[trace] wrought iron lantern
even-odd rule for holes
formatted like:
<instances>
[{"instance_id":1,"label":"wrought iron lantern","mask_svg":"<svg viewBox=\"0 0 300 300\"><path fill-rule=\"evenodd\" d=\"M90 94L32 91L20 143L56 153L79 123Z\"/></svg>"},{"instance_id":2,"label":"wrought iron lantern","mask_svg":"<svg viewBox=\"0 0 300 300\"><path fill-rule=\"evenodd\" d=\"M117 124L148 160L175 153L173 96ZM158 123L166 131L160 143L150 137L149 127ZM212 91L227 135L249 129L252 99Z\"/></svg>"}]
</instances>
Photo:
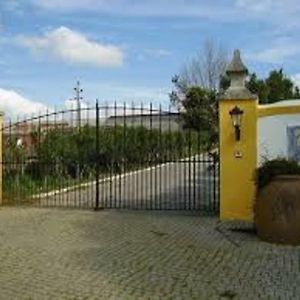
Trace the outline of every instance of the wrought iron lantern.
<instances>
[{"instance_id":1,"label":"wrought iron lantern","mask_svg":"<svg viewBox=\"0 0 300 300\"><path fill-rule=\"evenodd\" d=\"M243 110L242 110L237 106L236 106L229 112L231 117L233 128L234 126L235 131L235 135L236 141L240 141L241 133L241 126L242 122Z\"/></svg>"}]
</instances>

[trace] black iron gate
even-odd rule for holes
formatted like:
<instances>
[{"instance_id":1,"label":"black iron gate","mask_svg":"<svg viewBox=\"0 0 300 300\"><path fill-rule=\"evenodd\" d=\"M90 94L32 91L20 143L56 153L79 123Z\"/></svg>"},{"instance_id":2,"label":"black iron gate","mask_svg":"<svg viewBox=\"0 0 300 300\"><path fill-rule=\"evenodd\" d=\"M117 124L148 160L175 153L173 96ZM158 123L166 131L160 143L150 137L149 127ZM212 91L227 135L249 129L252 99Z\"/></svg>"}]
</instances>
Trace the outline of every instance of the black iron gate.
<instances>
[{"instance_id":1,"label":"black iron gate","mask_svg":"<svg viewBox=\"0 0 300 300\"><path fill-rule=\"evenodd\" d=\"M2 130L3 142L3 203L9 205L30 205L46 207L65 207L135 209L166 210L200 210L217 212L219 208L218 193L219 189L217 157L207 152L208 133L183 129L180 114L171 110L154 109L151 104L148 108L123 105L101 106L97 103L95 107L57 111L50 111L43 115L35 116L20 121L6 122Z\"/></svg>"}]
</instances>

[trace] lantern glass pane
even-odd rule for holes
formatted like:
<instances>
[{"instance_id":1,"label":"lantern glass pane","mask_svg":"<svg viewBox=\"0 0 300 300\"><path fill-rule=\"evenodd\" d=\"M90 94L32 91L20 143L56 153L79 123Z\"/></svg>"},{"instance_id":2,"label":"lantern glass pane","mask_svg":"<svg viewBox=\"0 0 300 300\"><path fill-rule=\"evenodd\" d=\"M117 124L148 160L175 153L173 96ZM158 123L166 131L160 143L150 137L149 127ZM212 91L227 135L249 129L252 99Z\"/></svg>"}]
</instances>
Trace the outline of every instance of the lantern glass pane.
<instances>
[{"instance_id":1,"label":"lantern glass pane","mask_svg":"<svg viewBox=\"0 0 300 300\"><path fill-rule=\"evenodd\" d=\"M242 114L231 114L232 122L234 127L239 126L241 126Z\"/></svg>"}]
</instances>

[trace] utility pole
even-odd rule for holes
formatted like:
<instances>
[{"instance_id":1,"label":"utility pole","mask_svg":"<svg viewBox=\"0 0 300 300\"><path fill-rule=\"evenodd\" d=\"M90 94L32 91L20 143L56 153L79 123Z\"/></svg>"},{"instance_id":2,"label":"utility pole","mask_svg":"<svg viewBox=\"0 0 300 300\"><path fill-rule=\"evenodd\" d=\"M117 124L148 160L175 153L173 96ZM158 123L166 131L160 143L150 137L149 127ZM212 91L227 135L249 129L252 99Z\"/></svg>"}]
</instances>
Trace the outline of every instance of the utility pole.
<instances>
[{"instance_id":1,"label":"utility pole","mask_svg":"<svg viewBox=\"0 0 300 300\"><path fill-rule=\"evenodd\" d=\"M80 86L80 82L78 79L76 86L77 87L74 87L75 94L75 98L73 99L76 101L77 109L76 107L77 113L77 128L78 132L80 132L81 124L81 100L83 100L82 93L83 93L83 89ZM76 167L76 178L81 178L80 170L81 168L80 163L78 160Z\"/></svg>"},{"instance_id":2,"label":"utility pole","mask_svg":"<svg viewBox=\"0 0 300 300\"><path fill-rule=\"evenodd\" d=\"M76 87L74 89L75 93L76 93L74 101L75 99L77 106L77 126L79 130L81 126L81 100L83 100L82 93L83 93L83 89L80 88L80 81L77 81Z\"/></svg>"}]
</instances>

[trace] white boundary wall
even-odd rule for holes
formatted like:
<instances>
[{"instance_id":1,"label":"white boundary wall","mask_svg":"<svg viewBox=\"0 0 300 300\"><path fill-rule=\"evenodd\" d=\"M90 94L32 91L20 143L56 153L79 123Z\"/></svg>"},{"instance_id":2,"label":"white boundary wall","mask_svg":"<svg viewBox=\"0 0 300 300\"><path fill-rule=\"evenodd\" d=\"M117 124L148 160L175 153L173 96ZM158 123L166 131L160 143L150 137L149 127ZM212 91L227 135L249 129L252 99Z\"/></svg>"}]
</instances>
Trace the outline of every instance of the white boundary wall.
<instances>
[{"instance_id":1,"label":"white boundary wall","mask_svg":"<svg viewBox=\"0 0 300 300\"><path fill-rule=\"evenodd\" d=\"M283 157L288 158L288 139L287 128L289 127L300 126L300 113L296 114L287 114L270 116L262 117L258 119L258 166L263 162L265 158L269 160L274 158ZM267 106L269 107L285 107L299 105L300 107L300 100L291 100L289 101L283 101L273 104Z\"/></svg>"}]
</instances>

